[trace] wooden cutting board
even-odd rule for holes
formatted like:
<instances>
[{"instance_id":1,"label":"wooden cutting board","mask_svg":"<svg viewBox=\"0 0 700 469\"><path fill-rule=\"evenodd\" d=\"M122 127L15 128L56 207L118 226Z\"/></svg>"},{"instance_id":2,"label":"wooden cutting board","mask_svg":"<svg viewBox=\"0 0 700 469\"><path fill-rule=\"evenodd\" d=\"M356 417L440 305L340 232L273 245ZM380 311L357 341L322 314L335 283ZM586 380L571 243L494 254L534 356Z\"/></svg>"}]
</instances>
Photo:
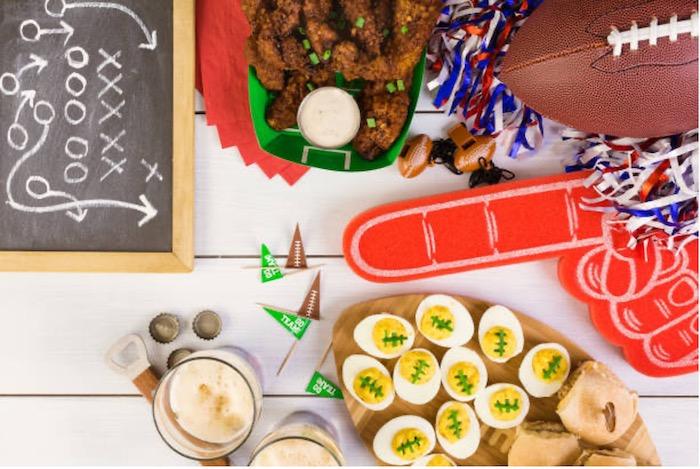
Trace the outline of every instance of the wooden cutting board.
<instances>
[{"instance_id":1,"label":"wooden cutting board","mask_svg":"<svg viewBox=\"0 0 700 469\"><path fill-rule=\"evenodd\" d=\"M402 316L416 328L414 316L418 305L428 295L422 294L389 297L360 303L346 309L335 323L333 334L333 349L340 386L344 393L346 405L360 437L371 452L374 435L388 420L403 415L415 415L423 417L434 424L438 408L451 398L442 387L434 400L425 405L415 405L405 402L397 396L393 403L384 411L374 412L365 408L353 399L343 384L342 373L342 364L349 355L366 353L354 342L353 332L356 325L366 316L384 312ZM481 355L488 371L489 383L508 382L519 385L518 370L526 351L542 342L555 342L564 346L570 354L573 370L581 362L593 359L586 352L560 333L544 324L525 315L514 311L521 322L525 338L524 352L504 364L497 364L485 358L481 352L476 336L466 345ZM481 443L476 453L469 458L455 461L459 465L506 465L508 452L515 435L515 429L499 430L481 424ZM631 428L620 439L610 446L622 449L636 456L640 464L653 465L661 464L654 444L642 419L639 415ZM560 421L555 411L558 401L556 395L548 398L530 398L530 409L527 420ZM477 331L480 317L491 304L478 300L452 295L463 304L471 314ZM417 329L414 346L429 349L440 361L446 350L433 344L423 337ZM390 372L398 359L380 360ZM437 442L434 452L443 452Z\"/></svg>"}]
</instances>

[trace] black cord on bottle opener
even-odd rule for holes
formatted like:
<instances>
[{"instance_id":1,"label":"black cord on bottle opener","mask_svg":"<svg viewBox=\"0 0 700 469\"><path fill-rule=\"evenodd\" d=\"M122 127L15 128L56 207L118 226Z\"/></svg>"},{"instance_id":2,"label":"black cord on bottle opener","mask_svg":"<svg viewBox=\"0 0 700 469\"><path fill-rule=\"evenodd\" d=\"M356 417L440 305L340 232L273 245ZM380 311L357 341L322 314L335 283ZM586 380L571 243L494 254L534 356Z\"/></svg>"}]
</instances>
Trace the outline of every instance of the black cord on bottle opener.
<instances>
[{"instance_id":1,"label":"black cord on bottle opener","mask_svg":"<svg viewBox=\"0 0 700 469\"><path fill-rule=\"evenodd\" d=\"M479 157L479 169L471 173L469 183L470 189L482 184L494 185L502 180L510 180L514 178L515 174L508 170L497 167L492 161L488 161L485 157ZM457 175L465 174L455 166L454 155L457 148L456 144L450 139L441 139L434 141L429 160L431 164L439 164L444 166L453 173Z\"/></svg>"},{"instance_id":2,"label":"black cord on bottle opener","mask_svg":"<svg viewBox=\"0 0 700 469\"><path fill-rule=\"evenodd\" d=\"M514 178L515 174L508 170L497 167L493 162L487 161L484 157L480 157L478 161L480 166L480 168L471 174L468 187L473 188L483 184L491 185L496 184L502 180L510 180Z\"/></svg>"}]
</instances>

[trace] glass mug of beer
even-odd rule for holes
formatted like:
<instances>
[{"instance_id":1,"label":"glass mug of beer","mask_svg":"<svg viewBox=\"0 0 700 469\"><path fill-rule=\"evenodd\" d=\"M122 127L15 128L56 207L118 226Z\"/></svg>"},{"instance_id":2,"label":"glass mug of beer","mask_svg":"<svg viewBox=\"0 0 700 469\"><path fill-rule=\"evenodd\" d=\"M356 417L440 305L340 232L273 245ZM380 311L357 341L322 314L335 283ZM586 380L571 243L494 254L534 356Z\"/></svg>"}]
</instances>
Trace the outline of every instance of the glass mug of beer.
<instances>
[{"instance_id":1,"label":"glass mug of beer","mask_svg":"<svg viewBox=\"0 0 700 469\"><path fill-rule=\"evenodd\" d=\"M336 432L330 424L318 415L310 412L303 411L293 413L280 422L277 429L268 434L257 446L253 452L249 464L251 466L282 466L315 467L343 466L345 461L338 445Z\"/></svg>"},{"instance_id":2,"label":"glass mug of beer","mask_svg":"<svg viewBox=\"0 0 700 469\"><path fill-rule=\"evenodd\" d=\"M260 416L262 408L262 388L256 370L241 350L227 348L193 353L168 371L162 378L154 395L153 406L153 417L159 433L168 446L181 455L199 461L219 460L226 457L237 449L247 440Z\"/></svg>"}]
</instances>

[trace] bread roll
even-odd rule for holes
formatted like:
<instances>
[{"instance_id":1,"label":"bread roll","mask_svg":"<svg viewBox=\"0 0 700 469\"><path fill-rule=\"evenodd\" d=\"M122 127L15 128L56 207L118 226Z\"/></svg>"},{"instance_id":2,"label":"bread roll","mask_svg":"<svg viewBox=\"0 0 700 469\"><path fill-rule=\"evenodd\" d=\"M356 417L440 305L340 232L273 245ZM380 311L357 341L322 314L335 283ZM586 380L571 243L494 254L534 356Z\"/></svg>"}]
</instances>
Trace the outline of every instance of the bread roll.
<instances>
[{"instance_id":1,"label":"bread roll","mask_svg":"<svg viewBox=\"0 0 700 469\"><path fill-rule=\"evenodd\" d=\"M637 466L635 457L630 454L618 449L601 449L597 450L584 450L580 457L576 462L576 465L583 466Z\"/></svg>"},{"instance_id":2,"label":"bread roll","mask_svg":"<svg viewBox=\"0 0 700 469\"><path fill-rule=\"evenodd\" d=\"M638 410L638 396L627 389L623 383L602 363L587 360L571 376L559 392L560 401L557 408L557 412L567 430L578 436L583 440L597 446L607 445L616 441L625 433L636 419Z\"/></svg>"},{"instance_id":3,"label":"bread roll","mask_svg":"<svg viewBox=\"0 0 700 469\"><path fill-rule=\"evenodd\" d=\"M539 421L537 422L525 422L518 427L515 440L508 454L508 466L557 466L572 465L581 453L577 437L566 431L560 423Z\"/></svg>"}]
</instances>

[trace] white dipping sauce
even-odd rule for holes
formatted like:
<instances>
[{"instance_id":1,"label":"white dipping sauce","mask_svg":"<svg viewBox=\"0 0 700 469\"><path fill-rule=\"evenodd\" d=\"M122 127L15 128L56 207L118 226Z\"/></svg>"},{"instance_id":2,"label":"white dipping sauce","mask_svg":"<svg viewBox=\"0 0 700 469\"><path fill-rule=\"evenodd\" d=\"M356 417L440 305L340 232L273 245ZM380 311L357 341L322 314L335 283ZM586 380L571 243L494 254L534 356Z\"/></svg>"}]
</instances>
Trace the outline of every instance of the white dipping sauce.
<instances>
[{"instance_id":1,"label":"white dipping sauce","mask_svg":"<svg viewBox=\"0 0 700 469\"><path fill-rule=\"evenodd\" d=\"M358 133L360 126L361 115L358 104L350 94L338 87L323 87L315 90L306 96L298 110L297 120L301 133L308 142L318 147L331 149L341 147L349 143Z\"/></svg>"},{"instance_id":2,"label":"white dipping sauce","mask_svg":"<svg viewBox=\"0 0 700 469\"><path fill-rule=\"evenodd\" d=\"M254 404L250 389L244 379L230 367L213 360L195 360L183 364L174 377L171 384L170 404L180 426L192 436L210 443L226 443L232 440L241 432L247 431L253 423Z\"/></svg>"}]
</instances>

